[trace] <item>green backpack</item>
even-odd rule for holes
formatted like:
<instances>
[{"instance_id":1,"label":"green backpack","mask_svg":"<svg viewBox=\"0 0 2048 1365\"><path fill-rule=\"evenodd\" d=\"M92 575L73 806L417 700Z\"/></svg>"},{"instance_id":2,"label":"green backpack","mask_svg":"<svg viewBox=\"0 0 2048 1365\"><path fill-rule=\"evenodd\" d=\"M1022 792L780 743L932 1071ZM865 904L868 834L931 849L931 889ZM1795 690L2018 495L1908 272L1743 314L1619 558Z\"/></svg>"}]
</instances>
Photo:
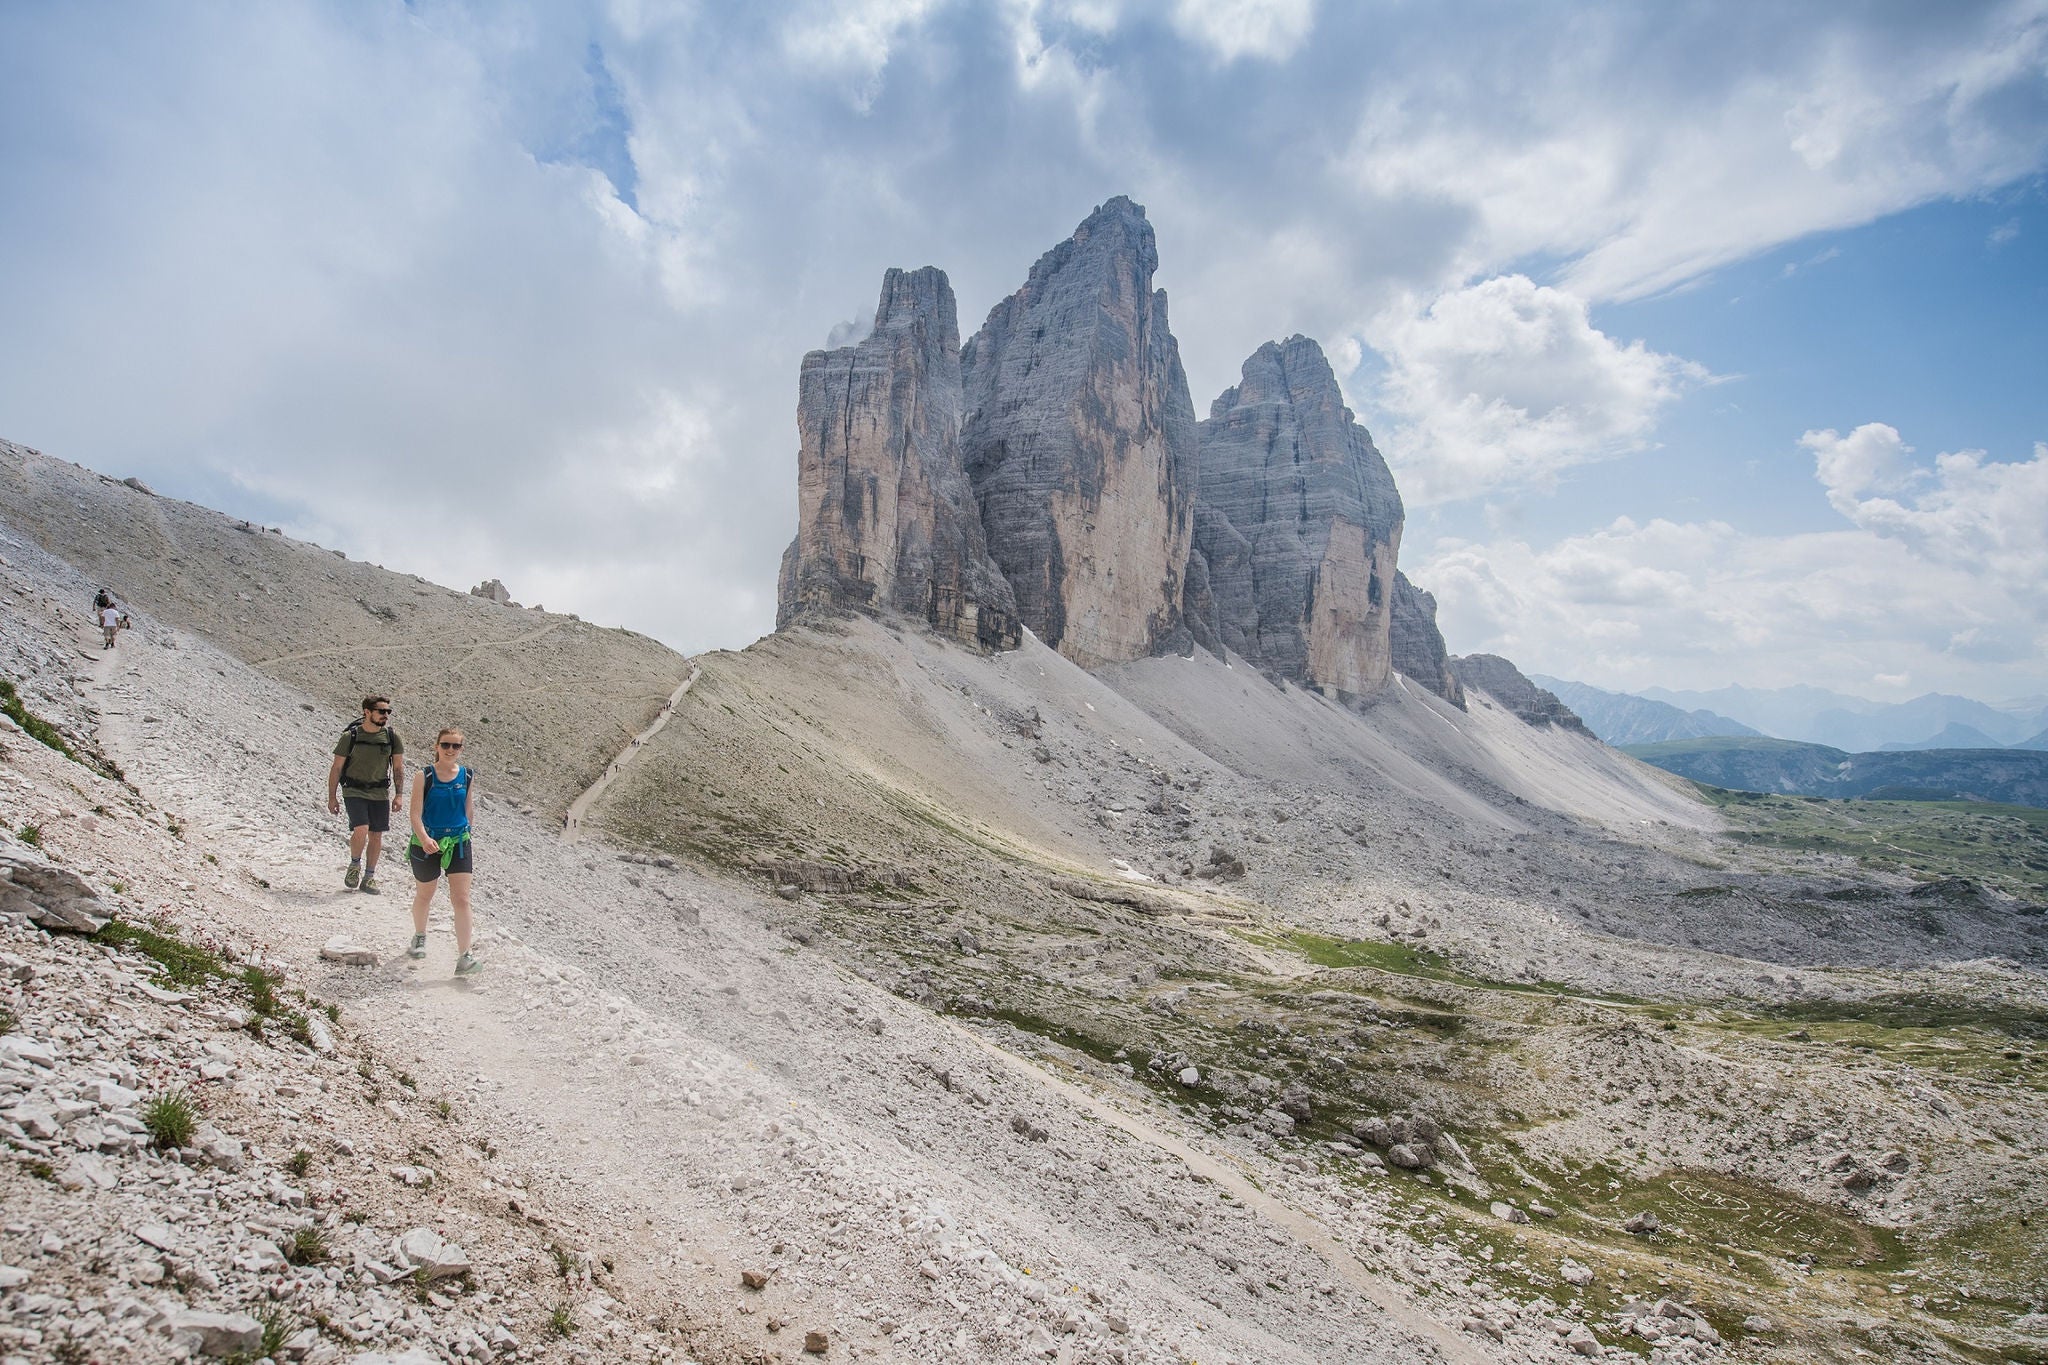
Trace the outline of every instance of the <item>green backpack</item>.
<instances>
[{"instance_id":1,"label":"green backpack","mask_svg":"<svg viewBox=\"0 0 2048 1365\"><path fill-rule=\"evenodd\" d=\"M393 754L391 732L388 726L372 735L363 733L361 720L349 723L344 732L345 748L341 784L350 787L385 789L390 785L390 765ZM366 773L359 770L358 752L374 762L374 768Z\"/></svg>"}]
</instances>

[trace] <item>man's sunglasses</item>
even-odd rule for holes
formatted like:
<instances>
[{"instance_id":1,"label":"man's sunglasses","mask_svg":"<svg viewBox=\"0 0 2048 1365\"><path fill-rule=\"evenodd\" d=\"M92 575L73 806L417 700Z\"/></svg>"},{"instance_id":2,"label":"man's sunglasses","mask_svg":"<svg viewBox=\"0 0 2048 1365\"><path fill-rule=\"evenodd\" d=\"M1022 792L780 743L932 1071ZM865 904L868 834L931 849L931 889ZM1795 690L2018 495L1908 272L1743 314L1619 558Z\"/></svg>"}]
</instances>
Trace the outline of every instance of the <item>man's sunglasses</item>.
<instances>
[{"instance_id":1,"label":"man's sunglasses","mask_svg":"<svg viewBox=\"0 0 2048 1365\"><path fill-rule=\"evenodd\" d=\"M437 746L443 749L458 750L463 748L463 743L459 741L455 742L439 741Z\"/></svg>"},{"instance_id":2,"label":"man's sunglasses","mask_svg":"<svg viewBox=\"0 0 2048 1365\"><path fill-rule=\"evenodd\" d=\"M383 708L370 708L369 714L377 716L388 716L392 713L389 707Z\"/></svg>"}]
</instances>

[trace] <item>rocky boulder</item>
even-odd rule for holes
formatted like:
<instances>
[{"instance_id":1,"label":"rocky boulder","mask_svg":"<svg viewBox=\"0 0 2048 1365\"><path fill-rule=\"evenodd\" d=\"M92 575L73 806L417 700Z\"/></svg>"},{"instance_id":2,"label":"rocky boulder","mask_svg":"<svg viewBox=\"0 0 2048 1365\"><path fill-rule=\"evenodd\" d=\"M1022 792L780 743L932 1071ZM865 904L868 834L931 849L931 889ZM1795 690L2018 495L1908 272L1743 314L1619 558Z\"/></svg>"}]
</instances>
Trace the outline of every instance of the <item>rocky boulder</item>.
<instances>
[{"instance_id":1,"label":"rocky boulder","mask_svg":"<svg viewBox=\"0 0 2048 1365\"><path fill-rule=\"evenodd\" d=\"M1392 668L1461 709L1465 706L1464 689L1458 678L1436 620L1437 604L1433 595L1417 587L1398 569L1394 577L1390 638Z\"/></svg>"},{"instance_id":2,"label":"rocky boulder","mask_svg":"<svg viewBox=\"0 0 2048 1365\"><path fill-rule=\"evenodd\" d=\"M1456 678L1468 692L1474 690L1484 692L1530 726L1552 726L1591 736L1583 721L1552 693L1536 686L1510 661L1497 655L1477 654L1453 658L1451 662Z\"/></svg>"},{"instance_id":3,"label":"rocky boulder","mask_svg":"<svg viewBox=\"0 0 2048 1365\"><path fill-rule=\"evenodd\" d=\"M1199 424L1199 509L1196 546L1216 635L1224 646L1297 683L1353 695L1376 692L1388 675L1396 558L1404 511L1391 474L1368 434L1345 405L1334 373L1317 343L1300 335L1264 344L1243 365L1240 383L1215 399L1209 419Z\"/></svg>"},{"instance_id":4,"label":"rocky boulder","mask_svg":"<svg viewBox=\"0 0 2048 1365\"><path fill-rule=\"evenodd\" d=\"M47 930L92 934L104 927L113 916L90 886L71 870L56 866L25 848L0 854L0 914L19 915Z\"/></svg>"},{"instance_id":5,"label":"rocky boulder","mask_svg":"<svg viewBox=\"0 0 2048 1365\"><path fill-rule=\"evenodd\" d=\"M1151 287L1158 260L1153 231L1141 207L1121 195L1097 208L1068 239L1041 257L1018 292L997 304L960 356L966 413L960 441L992 555L1014 592L1018 615L1044 642L1088 667L1145 657L1187 641L1181 610L1194 516L1197 473L1195 416L1177 344L1168 326L1166 294Z\"/></svg>"},{"instance_id":6,"label":"rocky boulder","mask_svg":"<svg viewBox=\"0 0 2048 1365\"><path fill-rule=\"evenodd\" d=\"M505 585L499 580L492 578L470 589L470 595L505 605L517 606Z\"/></svg>"},{"instance_id":7,"label":"rocky boulder","mask_svg":"<svg viewBox=\"0 0 2048 1365\"><path fill-rule=\"evenodd\" d=\"M887 271L871 334L856 345L807 354L802 363L799 400L799 530L784 559L779 588L778 629L809 608L892 612L921 619L946 636L988 648L1012 648L1021 640L1011 587L988 555L981 515L961 457L961 376L956 303L943 270Z\"/></svg>"}]
</instances>

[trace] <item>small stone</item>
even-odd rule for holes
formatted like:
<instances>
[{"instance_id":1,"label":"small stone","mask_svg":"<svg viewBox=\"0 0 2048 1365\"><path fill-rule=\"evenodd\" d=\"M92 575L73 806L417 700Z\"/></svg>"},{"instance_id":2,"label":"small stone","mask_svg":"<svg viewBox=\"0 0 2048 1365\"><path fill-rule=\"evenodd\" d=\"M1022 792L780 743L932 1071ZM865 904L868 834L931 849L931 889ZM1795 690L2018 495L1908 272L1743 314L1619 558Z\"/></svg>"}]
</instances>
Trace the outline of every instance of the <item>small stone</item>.
<instances>
[{"instance_id":1,"label":"small stone","mask_svg":"<svg viewBox=\"0 0 2048 1365\"><path fill-rule=\"evenodd\" d=\"M169 1321L169 1330L174 1339L207 1355L222 1357L245 1353L252 1355L261 1347L262 1326L256 1319L244 1314L222 1314L187 1309L173 1313Z\"/></svg>"},{"instance_id":2,"label":"small stone","mask_svg":"<svg viewBox=\"0 0 2048 1365\"><path fill-rule=\"evenodd\" d=\"M1183 1086L1194 1087L1199 1085L1201 1078L1199 1070L1192 1065L1179 1070L1178 1079Z\"/></svg>"},{"instance_id":3,"label":"small stone","mask_svg":"<svg viewBox=\"0 0 2048 1365\"><path fill-rule=\"evenodd\" d=\"M183 1251L183 1245L171 1228L161 1224L144 1224L134 1230L134 1235L146 1244L165 1252L176 1254Z\"/></svg>"},{"instance_id":4,"label":"small stone","mask_svg":"<svg viewBox=\"0 0 2048 1365\"><path fill-rule=\"evenodd\" d=\"M1530 1221L1527 1212L1501 1201L1493 1201L1490 1205L1490 1212L1496 1219L1515 1224L1526 1224Z\"/></svg>"},{"instance_id":5,"label":"small stone","mask_svg":"<svg viewBox=\"0 0 2048 1365\"><path fill-rule=\"evenodd\" d=\"M446 1241L431 1229L414 1227L394 1242L394 1251L402 1263L423 1274L429 1282L465 1273L471 1268L466 1253L456 1244Z\"/></svg>"},{"instance_id":6,"label":"small stone","mask_svg":"<svg viewBox=\"0 0 2048 1365\"><path fill-rule=\"evenodd\" d=\"M1770 1318L1760 1315L1753 1314L1745 1317L1742 1325L1746 1331L1754 1333L1770 1333L1775 1331L1775 1325Z\"/></svg>"},{"instance_id":7,"label":"small stone","mask_svg":"<svg viewBox=\"0 0 2048 1365\"><path fill-rule=\"evenodd\" d=\"M339 935L327 941L320 950L320 957L324 960L344 965L373 967L379 964L379 956L375 951L356 943L345 935Z\"/></svg>"},{"instance_id":8,"label":"small stone","mask_svg":"<svg viewBox=\"0 0 2048 1365\"><path fill-rule=\"evenodd\" d=\"M1584 1287L1590 1284L1594 1278L1594 1271L1589 1267L1568 1257L1561 1262L1559 1274L1565 1282L1578 1287Z\"/></svg>"},{"instance_id":9,"label":"small stone","mask_svg":"<svg viewBox=\"0 0 2048 1365\"><path fill-rule=\"evenodd\" d=\"M1406 1170L1421 1170L1433 1163L1433 1155L1425 1143L1395 1143L1386 1154L1388 1162L1398 1168Z\"/></svg>"},{"instance_id":10,"label":"small stone","mask_svg":"<svg viewBox=\"0 0 2048 1365\"><path fill-rule=\"evenodd\" d=\"M1597 1338L1583 1326L1575 1326L1565 1339L1565 1345L1579 1355L1590 1358L1597 1357L1602 1354L1603 1349Z\"/></svg>"},{"instance_id":11,"label":"small stone","mask_svg":"<svg viewBox=\"0 0 2048 1365\"><path fill-rule=\"evenodd\" d=\"M1543 1203L1532 1200L1528 1206L1528 1212L1537 1217L1548 1219L1556 1219L1559 1215L1557 1210Z\"/></svg>"},{"instance_id":12,"label":"small stone","mask_svg":"<svg viewBox=\"0 0 2048 1365\"><path fill-rule=\"evenodd\" d=\"M95 1155L83 1154L73 1160L57 1176L58 1185L68 1190L80 1190L90 1187L108 1190L118 1184L118 1175L106 1161Z\"/></svg>"},{"instance_id":13,"label":"small stone","mask_svg":"<svg viewBox=\"0 0 2048 1365\"><path fill-rule=\"evenodd\" d=\"M30 1277L30 1271L9 1265L0 1264L0 1291L16 1288L28 1281Z\"/></svg>"},{"instance_id":14,"label":"small stone","mask_svg":"<svg viewBox=\"0 0 2048 1365\"><path fill-rule=\"evenodd\" d=\"M829 1344L828 1336L824 1331L816 1330L808 1330L805 1334L803 1348L806 1353L815 1354L824 1354L828 1350Z\"/></svg>"},{"instance_id":15,"label":"small stone","mask_svg":"<svg viewBox=\"0 0 2048 1365\"><path fill-rule=\"evenodd\" d=\"M1656 1233L1661 1226L1658 1216L1653 1212L1645 1210L1632 1216L1623 1223L1624 1231L1641 1236L1648 1236Z\"/></svg>"},{"instance_id":16,"label":"small stone","mask_svg":"<svg viewBox=\"0 0 2048 1365\"><path fill-rule=\"evenodd\" d=\"M749 1290L758 1291L765 1289L771 1277L768 1272L756 1269L743 1269L740 1276L743 1286Z\"/></svg>"}]
</instances>

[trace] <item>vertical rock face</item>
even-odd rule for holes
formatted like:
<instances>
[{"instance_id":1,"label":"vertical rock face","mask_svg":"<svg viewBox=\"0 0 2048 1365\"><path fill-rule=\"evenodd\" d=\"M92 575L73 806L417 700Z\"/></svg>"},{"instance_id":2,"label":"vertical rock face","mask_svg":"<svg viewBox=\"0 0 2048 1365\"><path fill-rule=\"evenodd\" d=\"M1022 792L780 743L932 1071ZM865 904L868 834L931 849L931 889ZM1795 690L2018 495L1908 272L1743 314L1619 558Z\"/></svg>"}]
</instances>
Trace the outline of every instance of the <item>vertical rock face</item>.
<instances>
[{"instance_id":1,"label":"vertical rock face","mask_svg":"<svg viewBox=\"0 0 2048 1365\"><path fill-rule=\"evenodd\" d=\"M1461 709L1465 706L1463 688L1454 670L1436 620L1437 603L1432 594L1417 588L1398 569L1395 575L1391 629L1391 655L1393 668Z\"/></svg>"},{"instance_id":2,"label":"vertical rock face","mask_svg":"<svg viewBox=\"0 0 2048 1365\"><path fill-rule=\"evenodd\" d=\"M1018 615L1042 639L1085 667L1145 657L1185 640L1182 607L1194 512L1196 441L1194 412L1176 343L1168 327L1166 295L1150 287L1158 259L1153 233L1141 207L1120 196L1097 208L1071 237L1038 260L1021 290L997 305L961 355L966 411L961 443L993 558L1014 590Z\"/></svg>"},{"instance_id":3,"label":"vertical rock face","mask_svg":"<svg viewBox=\"0 0 2048 1365\"><path fill-rule=\"evenodd\" d=\"M1390 470L1343 400L1334 374L1316 342L1297 335L1282 343L1267 343L1245 362L1239 385L1222 393L1199 428L1200 506L1195 545L1207 582L1206 604L1213 604L1213 633L1223 645L1296 682L1353 694L1369 694L1385 682L1390 666L1395 565L1404 513Z\"/></svg>"},{"instance_id":4,"label":"vertical rock face","mask_svg":"<svg viewBox=\"0 0 2048 1365\"><path fill-rule=\"evenodd\" d=\"M961 386L956 304L946 275L928 266L914 271L887 271L872 334L854 346L809 353L802 363L799 404L799 531L783 560L779 586L778 629L808 607L895 612L924 619L943 634L988 648L1013 648L1020 639L1014 601L1007 583L988 555L980 514L960 456Z\"/></svg>"},{"instance_id":5,"label":"vertical rock face","mask_svg":"<svg viewBox=\"0 0 2048 1365\"><path fill-rule=\"evenodd\" d=\"M1479 654L1453 658L1452 664L1458 678L1467 689L1485 692L1529 725L1537 727L1549 725L1591 735L1582 720L1553 693L1537 687L1510 661L1500 656Z\"/></svg>"}]
</instances>

